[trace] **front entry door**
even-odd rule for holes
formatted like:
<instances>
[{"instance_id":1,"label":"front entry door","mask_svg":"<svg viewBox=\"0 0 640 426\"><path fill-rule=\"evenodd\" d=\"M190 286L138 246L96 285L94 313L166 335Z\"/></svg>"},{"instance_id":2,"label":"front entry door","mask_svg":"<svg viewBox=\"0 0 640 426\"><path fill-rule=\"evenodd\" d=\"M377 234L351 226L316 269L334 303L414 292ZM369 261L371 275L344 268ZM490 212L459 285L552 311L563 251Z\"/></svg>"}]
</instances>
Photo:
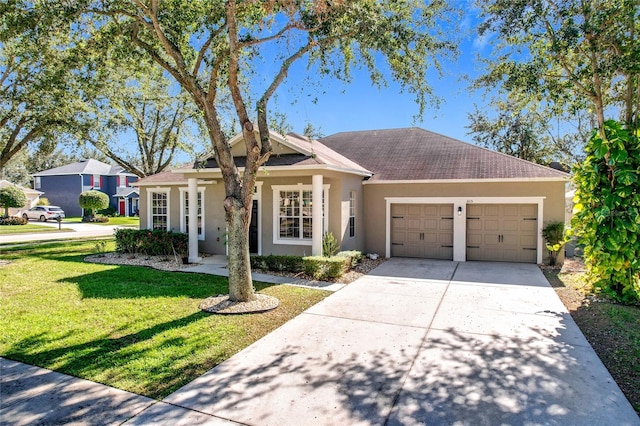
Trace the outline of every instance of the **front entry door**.
<instances>
[{"instance_id":1,"label":"front entry door","mask_svg":"<svg viewBox=\"0 0 640 426\"><path fill-rule=\"evenodd\" d=\"M250 253L257 254L258 252L258 200L253 200L249 230L249 245Z\"/></svg>"}]
</instances>

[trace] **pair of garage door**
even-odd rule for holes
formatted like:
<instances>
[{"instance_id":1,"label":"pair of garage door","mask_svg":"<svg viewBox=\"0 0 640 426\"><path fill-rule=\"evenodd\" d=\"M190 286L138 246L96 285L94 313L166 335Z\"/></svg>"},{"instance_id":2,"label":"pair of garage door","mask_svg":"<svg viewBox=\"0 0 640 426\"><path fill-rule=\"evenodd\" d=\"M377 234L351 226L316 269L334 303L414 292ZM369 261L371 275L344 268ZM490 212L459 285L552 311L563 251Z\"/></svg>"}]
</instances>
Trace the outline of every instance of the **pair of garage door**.
<instances>
[{"instance_id":1,"label":"pair of garage door","mask_svg":"<svg viewBox=\"0 0 640 426\"><path fill-rule=\"evenodd\" d=\"M537 263L537 204L468 204L467 209L466 246L466 260L477 260ZM451 260L453 256L453 204L391 204L391 256L443 259Z\"/></svg>"}]
</instances>

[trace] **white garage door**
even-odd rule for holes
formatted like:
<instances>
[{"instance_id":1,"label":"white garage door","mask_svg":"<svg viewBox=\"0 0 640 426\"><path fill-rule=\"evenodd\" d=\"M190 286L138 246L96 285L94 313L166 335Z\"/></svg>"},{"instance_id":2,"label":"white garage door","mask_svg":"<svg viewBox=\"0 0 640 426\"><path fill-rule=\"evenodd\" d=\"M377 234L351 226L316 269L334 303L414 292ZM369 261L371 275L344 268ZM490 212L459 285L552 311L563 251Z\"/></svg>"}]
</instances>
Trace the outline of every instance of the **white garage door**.
<instances>
[{"instance_id":1,"label":"white garage door","mask_svg":"<svg viewBox=\"0 0 640 426\"><path fill-rule=\"evenodd\" d=\"M534 204L467 204L467 245L466 256L467 260L499 261L537 263L537 242L538 238L537 213L538 206Z\"/></svg>"},{"instance_id":2,"label":"white garage door","mask_svg":"<svg viewBox=\"0 0 640 426\"><path fill-rule=\"evenodd\" d=\"M391 204L391 256L427 258L453 260L453 204Z\"/></svg>"}]
</instances>

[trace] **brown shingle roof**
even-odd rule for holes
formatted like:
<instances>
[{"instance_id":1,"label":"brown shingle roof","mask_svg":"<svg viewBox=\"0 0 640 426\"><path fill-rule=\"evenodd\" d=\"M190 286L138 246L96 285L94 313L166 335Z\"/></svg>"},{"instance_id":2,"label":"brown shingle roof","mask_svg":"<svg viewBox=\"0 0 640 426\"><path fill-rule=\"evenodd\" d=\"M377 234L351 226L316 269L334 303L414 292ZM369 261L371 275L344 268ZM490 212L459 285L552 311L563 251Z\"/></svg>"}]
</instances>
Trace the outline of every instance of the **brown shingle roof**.
<instances>
[{"instance_id":1,"label":"brown shingle roof","mask_svg":"<svg viewBox=\"0 0 640 426\"><path fill-rule=\"evenodd\" d=\"M568 177L566 173L467 143L419 128L404 128L384 130L343 132L320 139L322 144L352 160L374 173L370 181L419 180L511 179L550 178L564 179Z\"/></svg>"}]
</instances>

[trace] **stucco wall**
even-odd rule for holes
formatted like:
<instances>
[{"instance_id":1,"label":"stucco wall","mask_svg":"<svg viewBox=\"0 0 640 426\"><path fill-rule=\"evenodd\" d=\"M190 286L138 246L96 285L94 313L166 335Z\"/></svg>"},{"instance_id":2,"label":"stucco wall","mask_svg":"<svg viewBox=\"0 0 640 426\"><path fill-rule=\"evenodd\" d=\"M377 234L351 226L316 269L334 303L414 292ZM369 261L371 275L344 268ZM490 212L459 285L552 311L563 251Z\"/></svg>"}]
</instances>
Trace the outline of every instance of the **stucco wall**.
<instances>
[{"instance_id":1,"label":"stucco wall","mask_svg":"<svg viewBox=\"0 0 640 426\"><path fill-rule=\"evenodd\" d=\"M363 210L362 178L354 175L347 175L335 172L325 172L323 176L323 185L329 185L329 218L328 229L342 244L342 249L346 250L363 249L365 232ZM273 236L274 228L274 193L273 186L286 185L312 185L312 176L296 177L266 177L258 178L259 191L254 198L259 200L259 225L261 253L265 255L272 254L286 254L311 255L311 244L274 244ZM197 187L204 187L205 239L199 242L199 251L210 254L226 254L225 244L226 228L223 203L224 197L224 186L221 179L215 179L216 183L199 183ZM149 228L149 215L148 211L149 191L170 188L169 197L169 214L170 230L181 232L181 211L180 188L187 188L186 181L184 185L174 185L162 187L151 187L141 186L140 191L140 229ZM349 190L357 191L357 202L356 237L352 238L348 237L349 199Z\"/></svg>"}]
</instances>

